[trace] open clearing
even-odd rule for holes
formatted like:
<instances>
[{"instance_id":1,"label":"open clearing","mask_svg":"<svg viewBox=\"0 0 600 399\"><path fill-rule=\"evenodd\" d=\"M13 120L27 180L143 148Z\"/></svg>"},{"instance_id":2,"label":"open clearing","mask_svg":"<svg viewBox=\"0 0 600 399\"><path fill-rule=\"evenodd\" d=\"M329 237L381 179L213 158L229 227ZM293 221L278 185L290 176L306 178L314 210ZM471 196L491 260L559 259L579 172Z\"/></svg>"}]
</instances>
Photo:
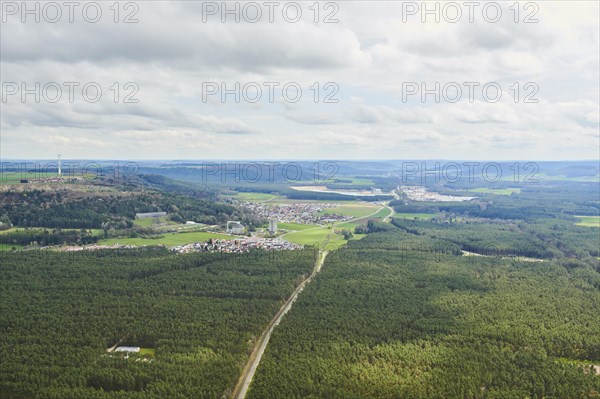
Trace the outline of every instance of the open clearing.
<instances>
[{"instance_id":1,"label":"open clearing","mask_svg":"<svg viewBox=\"0 0 600 399\"><path fill-rule=\"evenodd\" d=\"M171 221L165 216L161 217L155 218L148 218L136 219L132 222L135 226L144 227L150 227L157 224L178 224L176 223Z\"/></svg>"},{"instance_id":2,"label":"open clearing","mask_svg":"<svg viewBox=\"0 0 600 399\"><path fill-rule=\"evenodd\" d=\"M395 218L412 219L425 220L429 220L436 216L434 215L436 214L420 213L396 213L392 216Z\"/></svg>"},{"instance_id":3,"label":"open clearing","mask_svg":"<svg viewBox=\"0 0 600 399\"><path fill-rule=\"evenodd\" d=\"M319 227L317 228L287 234L282 238L288 241L307 246L316 245L321 245L327 242L328 244L343 245L346 241L342 234L332 234L330 227ZM349 238L352 240L360 239L365 235L359 234L353 234L353 237ZM333 227L334 230L339 230L342 225Z\"/></svg>"},{"instance_id":4,"label":"open clearing","mask_svg":"<svg viewBox=\"0 0 600 399\"><path fill-rule=\"evenodd\" d=\"M359 203L351 203L349 204L345 204L339 207L333 208L324 209L320 214L322 215L328 213L360 218L373 214L376 211L381 207L380 205Z\"/></svg>"},{"instance_id":5,"label":"open clearing","mask_svg":"<svg viewBox=\"0 0 600 399\"><path fill-rule=\"evenodd\" d=\"M476 189L471 189L467 191L486 194L506 195L510 195L513 193L517 193L517 194L521 192L521 188L500 188L496 189L488 188L474 188Z\"/></svg>"},{"instance_id":6,"label":"open clearing","mask_svg":"<svg viewBox=\"0 0 600 399\"><path fill-rule=\"evenodd\" d=\"M343 245L346 241L342 234L334 234L333 231L344 229L352 230L357 226L362 224L362 220L377 218L381 219L388 215L390 210L381 206L382 205L354 203L355 204L345 204L339 207L325 210L321 213L333 213L342 214L348 216L356 216L351 220L327 225L310 228L295 232L285 234L280 238L302 245L321 245L325 243L336 245ZM359 234L352 234L351 240L361 239L364 235Z\"/></svg>"},{"instance_id":7,"label":"open clearing","mask_svg":"<svg viewBox=\"0 0 600 399\"><path fill-rule=\"evenodd\" d=\"M370 218L377 218L384 219L392 213L392 210L389 208L385 207L381 209L375 214Z\"/></svg>"},{"instance_id":8,"label":"open clearing","mask_svg":"<svg viewBox=\"0 0 600 399\"><path fill-rule=\"evenodd\" d=\"M28 230L26 229L33 230L46 230L51 232L54 228L40 227L30 227L26 228L22 227L13 227L6 230L0 230L0 234L5 234L14 232ZM83 229L87 231L91 231L92 236L96 237L100 237L103 233L102 229ZM79 231L82 229L65 228L59 230L66 231Z\"/></svg>"},{"instance_id":9,"label":"open clearing","mask_svg":"<svg viewBox=\"0 0 600 399\"><path fill-rule=\"evenodd\" d=\"M282 198L280 195L274 194L254 192L240 192L236 195L229 196L229 197L244 201L257 202L262 202L269 201Z\"/></svg>"},{"instance_id":10,"label":"open clearing","mask_svg":"<svg viewBox=\"0 0 600 399\"><path fill-rule=\"evenodd\" d=\"M212 238L215 239L224 239L229 240L234 239L237 237L222 234L206 232L184 232L180 233L166 233L156 238L139 238L117 237L98 241L98 245L112 245L116 244L140 246L155 245L176 246L197 242L203 242Z\"/></svg>"},{"instance_id":11,"label":"open clearing","mask_svg":"<svg viewBox=\"0 0 600 399\"><path fill-rule=\"evenodd\" d=\"M600 216L574 216L582 221L575 223L579 226L592 227L600 228Z\"/></svg>"},{"instance_id":12,"label":"open clearing","mask_svg":"<svg viewBox=\"0 0 600 399\"><path fill-rule=\"evenodd\" d=\"M326 241L327 238L330 233L330 227L316 227L313 228L287 234L282 238L288 241L302 245L317 245Z\"/></svg>"},{"instance_id":13,"label":"open clearing","mask_svg":"<svg viewBox=\"0 0 600 399\"><path fill-rule=\"evenodd\" d=\"M310 224L288 223L280 223L278 222L277 226L279 230L280 229L295 231L300 231L309 229L314 228L321 227L321 226L314 224Z\"/></svg>"},{"instance_id":14,"label":"open clearing","mask_svg":"<svg viewBox=\"0 0 600 399\"><path fill-rule=\"evenodd\" d=\"M22 248L21 247L20 245L12 244L0 243L0 251L8 251L12 250L13 246L16 249Z\"/></svg>"},{"instance_id":15,"label":"open clearing","mask_svg":"<svg viewBox=\"0 0 600 399\"><path fill-rule=\"evenodd\" d=\"M155 354L155 349L151 348L145 348L141 347L139 353L141 355L145 355L154 356Z\"/></svg>"},{"instance_id":16,"label":"open clearing","mask_svg":"<svg viewBox=\"0 0 600 399\"><path fill-rule=\"evenodd\" d=\"M289 198L281 196L278 196L268 202L275 204L287 204L291 203L308 204L356 204L358 203L356 199L348 196L348 199L330 199L332 200L326 199L299 199Z\"/></svg>"}]
</instances>

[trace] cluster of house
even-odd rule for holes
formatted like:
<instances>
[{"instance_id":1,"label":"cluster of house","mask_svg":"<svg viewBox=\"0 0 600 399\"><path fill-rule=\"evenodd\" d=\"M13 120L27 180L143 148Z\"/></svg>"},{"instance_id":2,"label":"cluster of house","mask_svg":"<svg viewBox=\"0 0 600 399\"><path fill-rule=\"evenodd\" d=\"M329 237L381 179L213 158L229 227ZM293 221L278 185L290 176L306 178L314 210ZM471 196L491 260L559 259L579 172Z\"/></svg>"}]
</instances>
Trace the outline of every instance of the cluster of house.
<instances>
[{"instance_id":1,"label":"cluster of house","mask_svg":"<svg viewBox=\"0 0 600 399\"><path fill-rule=\"evenodd\" d=\"M322 204L306 203L295 203L273 204L250 202L243 202L241 205L256 215L276 222L287 223L312 224L319 224L342 221L351 219L352 217L330 213L323 213L324 210L339 207L339 203L326 203Z\"/></svg>"},{"instance_id":2,"label":"cluster of house","mask_svg":"<svg viewBox=\"0 0 600 399\"><path fill-rule=\"evenodd\" d=\"M303 249L301 245L281 240L273 239L266 239L258 237L250 237L246 239L226 240L217 240L215 239L204 242L200 242L187 244L173 247L172 250L178 253L207 252L240 253L248 252L253 249L260 249L273 251L294 250Z\"/></svg>"}]
</instances>

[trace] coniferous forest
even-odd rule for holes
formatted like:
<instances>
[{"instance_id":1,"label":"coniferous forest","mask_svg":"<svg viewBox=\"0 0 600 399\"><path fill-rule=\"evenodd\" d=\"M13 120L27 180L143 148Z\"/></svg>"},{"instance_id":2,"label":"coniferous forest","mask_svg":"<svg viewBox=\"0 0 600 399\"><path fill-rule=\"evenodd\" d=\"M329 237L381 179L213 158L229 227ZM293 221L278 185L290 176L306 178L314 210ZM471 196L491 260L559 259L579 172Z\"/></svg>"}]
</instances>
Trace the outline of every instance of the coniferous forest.
<instances>
[{"instance_id":1,"label":"coniferous forest","mask_svg":"<svg viewBox=\"0 0 600 399\"><path fill-rule=\"evenodd\" d=\"M555 260L502 256L461 256L459 247L447 238L440 242L438 227L431 224L428 230L423 222L417 235L402 231L373 233L360 241L350 241L347 247L330 253L320 274L301 297L273 335L250 389L249 398L368 398L379 399L405 398L424 399L473 398L519 399L526 398L600 398L600 378L591 367L600 363L600 278L598 260L588 257L586 261L564 258Z\"/></svg>"},{"instance_id":2,"label":"coniferous forest","mask_svg":"<svg viewBox=\"0 0 600 399\"><path fill-rule=\"evenodd\" d=\"M0 294L0 390L2 398L28 399L123 398L218 398L233 388L248 354L252 342L262 331L301 278L309 273L314 263L314 252L310 250L272 253L228 254L201 254L177 255L165 249L152 249L59 253L47 251L1 252L0 272L2 279ZM115 344L137 346L145 349L142 353L129 355L106 351Z\"/></svg>"},{"instance_id":3,"label":"coniferous forest","mask_svg":"<svg viewBox=\"0 0 600 399\"><path fill-rule=\"evenodd\" d=\"M135 212L169 210L164 222L177 229L186 227L181 220L197 219L215 223L237 217L260 219L232 202L209 202L195 193L75 185L68 190L6 190L1 197L0 275L0 397L12 399L143 399L230 398L261 336L294 291L309 275L313 276L274 329L245 398L424 399L599 399L600 391L600 230L597 226L597 194L589 184L523 188L517 196L484 194L470 203L413 201L403 198L379 206L392 206L397 214L361 217L343 229L330 228L320 245L283 251L184 253L163 245L102 247L71 252L64 242L97 242L96 220L123 235L135 221ZM312 274L323 252L327 256L319 274ZM139 352L117 352L119 346L140 347ZM39 245L19 247L35 240Z\"/></svg>"}]
</instances>

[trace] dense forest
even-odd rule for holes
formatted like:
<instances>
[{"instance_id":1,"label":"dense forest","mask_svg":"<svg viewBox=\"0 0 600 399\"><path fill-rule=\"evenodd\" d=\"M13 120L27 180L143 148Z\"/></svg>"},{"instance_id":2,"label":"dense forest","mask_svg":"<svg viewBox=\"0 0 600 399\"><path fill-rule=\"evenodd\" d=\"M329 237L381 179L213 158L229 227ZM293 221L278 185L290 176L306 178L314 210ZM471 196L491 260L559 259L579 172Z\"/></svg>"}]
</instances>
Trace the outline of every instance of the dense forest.
<instances>
[{"instance_id":1,"label":"dense forest","mask_svg":"<svg viewBox=\"0 0 600 399\"><path fill-rule=\"evenodd\" d=\"M254 338L259 335L297 284L313 267L315 254L312 250L269 253L258 251L243 256L224 253L177 255L165 249L151 248L135 250L112 250L72 253L57 253L48 251L0 252L0 393L0 397L10 399L141 398L219 398L231 391L240 373ZM106 349L118 343L142 347L148 351L142 354L109 353Z\"/></svg>"},{"instance_id":2,"label":"dense forest","mask_svg":"<svg viewBox=\"0 0 600 399\"><path fill-rule=\"evenodd\" d=\"M510 195L465 192L469 185L433 185L430 190L451 195L477 195L476 200L461 202L417 202L402 196L390 204L399 214L388 222L365 217L352 231L363 239L347 240L322 243L328 252L322 271L307 285L273 334L252 383L248 398L415 399L600 399L600 378L593 367L600 368L600 228L577 225L576 215L599 215L598 185L584 182L566 182L524 186ZM10 399L90 399L228 398L258 337L299 282L311 272L317 255L314 249L278 252L177 254L163 247L72 252L32 249L0 252L0 397ZM254 226L263 221L242 209L216 202L217 194L199 184L181 183L162 176L144 173L126 185L69 184L7 188L0 197L1 245L92 243L101 234L153 234L152 228L132 224L137 212L166 211L170 221L220 224L233 218ZM242 181L218 192L224 200L227 190L263 192L323 200L341 199L334 194L297 192L268 180L255 185ZM127 355L108 350L117 345L140 346L143 351ZM365 176L392 189L398 186L396 178ZM338 179L330 186L349 187L353 179Z\"/></svg>"},{"instance_id":3,"label":"dense forest","mask_svg":"<svg viewBox=\"0 0 600 399\"><path fill-rule=\"evenodd\" d=\"M392 224L405 231L417 236L426 236L436 238L458 244L464 250L485 255L509 255L542 258L550 258L563 255L570 257L583 258L600 256L600 250L598 246L599 233L597 229L577 226L570 222L560 220L538 221L534 223L527 223L511 221L481 222L468 222L437 223L430 221L393 219Z\"/></svg>"},{"instance_id":4,"label":"dense forest","mask_svg":"<svg viewBox=\"0 0 600 399\"><path fill-rule=\"evenodd\" d=\"M599 192L597 183L561 182L561 184L529 185L521 185L520 193L507 196L460 191L455 184L437 185L431 185L432 190L447 194L453 194L462 196L469 195L478 197L475 201L453 202L417 202L404 199L394 200L390 204L398 213L444 213L451 217L465 216L492 219L533 220L542 218L553 219L560 218L573 220L572 215L600 215L600 202L598 198ZM490 184L485 187L495 187Z\"/></svg>"},{"instance_id":5,"label":"dense forest","mask_svg":"<svg viewBox=\"0 0 600 399\"><path fill-rule=\"evenodd\" d=\"M474 241L486 231L484 226L473 228L463 225L442 228L430 222L414 224L415 232L407 228L373 233L328 255L322 271L297 301L292 310L275 330L250 388L249 397L253 399L284 398L395 399L476 399L571 399L600 398L600 378L590 367L600 364L600 267L597 257L572 258L558 251L541 261L502 256L494 251L488 256L461 256L461 244ZM511 225L488 226L490 232L483 240L496 236L497 247L508 248L528 235ZM579 241L598 242L596 237L582 236ZM406 227L406 222L397 220L395 224ZM538 243L534 237L532 243L536 249Z\"/></svg>"},{"instance_id":6,"label":"dense forest","mask_svg":"<svg viewBox=\"0 0 600 399\"><path fill-rule=\"evenodd\" d=\"M93 236L92 233L86 230L67 230L55 229L51 230L43 229L24 229L0 234L0 243L24 246L34 243L39 246L60 245L66 243L91 244L97 242L97 237Z\"/></svg>"},{"instance_id":7,"label":"dense forest","mask_svg":"<svg viewBox=\"0 0 600 399\"><path fill-rule=\"evenodd\" d=\"M97 228L114 228L123 229L131 226L136 213L167 211L171 219L177 222L194 221L199 223L216 224L227 220L230 215L237 211L234 207L184 195L178 195L160 191L119 191L115 190L99 191L96 187L91 192L66 188L55 190L32 189L28 190L11 190L3 191L0 197L0 215L8 216L13 225L24 227L68 228L84 229Z\"/></svg>"}]
</instances>

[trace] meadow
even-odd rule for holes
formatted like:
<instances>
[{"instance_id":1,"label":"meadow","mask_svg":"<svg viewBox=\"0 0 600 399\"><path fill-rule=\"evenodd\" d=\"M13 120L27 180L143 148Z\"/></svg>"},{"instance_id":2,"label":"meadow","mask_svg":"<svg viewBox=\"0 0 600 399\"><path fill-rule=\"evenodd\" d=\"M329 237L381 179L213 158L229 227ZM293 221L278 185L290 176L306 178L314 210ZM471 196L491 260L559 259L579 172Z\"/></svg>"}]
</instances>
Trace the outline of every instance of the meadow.
<instances>
[{"instance_id":1,"label":"meadow","mask_svg":"<svg viewBox=\"0 0 600 399\"><path fill-rule=\"evenodd\" d=\"M262 202L274 200L283 198L282 196L275 194L264 193L256 192L238 192L237 195L228 196L242 201L257 202Z\"/></svg>"},{"instance_id":2,"label":"meadow","mask_svg":"<svg viewBox=\"0 0 600 399\"><path fill-rule=\"evenodd\" d=\"M210 239L216 239L231 240L237 238L233 236L222 234L201 231L199 232L186 232L166 233L156 236L156 238L142 238L118 237L100 240L97 244L102 245L115 245L113 244L140 246L156 245L175 246L198 242L204 242Z\"/></svg>"},{"instance_id":3,"label":"meadow","mask_svg":"<svg viewBox=\"0 0 600 399\"><path fill-rule=\"evenodd\" d=\"M521 188L500 188L496 189L492 188L474 188L476 189L471 189L467 191L478 193L488 194L505 195L510 195L514 193L518 193L517 194L521 192Z\"/></svg>"},{"instance_id":4,"label":"meadow","mask_svg":"<svg viewBox=\"0 0 600 399\"><path fill-rule=\"evenodd\" d=\"M577 223L578 226L591 227L593 227L600 228L600 216L577 216L575 217L581 220L581 221Z\"/></svg>"},{"instance_id":5,"label":"meadow","mask_svg":"<svg viewBox=\"0 0 600 399\"><path fill-rule=\"evenodd\" d=\"M378 211L381 206L376 204L358 203L348 203L342 205L338 207L325 209L319 213L322 215L327 213L331 214L335 214L352 217L359 218L368 216Z\"/></svg>"}]
</instances>

